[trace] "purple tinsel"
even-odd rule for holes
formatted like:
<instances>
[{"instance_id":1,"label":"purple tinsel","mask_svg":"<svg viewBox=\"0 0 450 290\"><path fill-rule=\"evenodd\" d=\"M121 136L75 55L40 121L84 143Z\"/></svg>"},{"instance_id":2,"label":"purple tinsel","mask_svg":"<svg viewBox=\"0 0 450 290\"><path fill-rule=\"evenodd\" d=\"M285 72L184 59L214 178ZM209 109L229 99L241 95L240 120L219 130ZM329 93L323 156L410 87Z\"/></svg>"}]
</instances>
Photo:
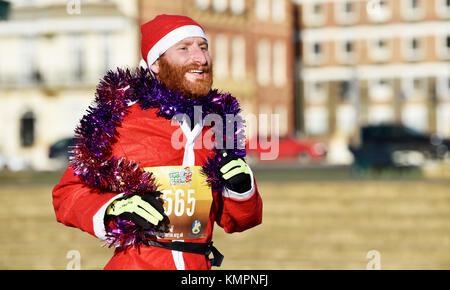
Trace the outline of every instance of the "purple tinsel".
<instances>
[{"instance_id":1,"label":"purple tinsel","mask_svg":"<svg viewBox=\"0 0 450 290\"><path fill-rule=\"evenodd\" d=\"M127 196L138 194L153 193L162 202L161 198L156 194L157 186L152 175L143 171L139 163L125 158L117 158L112 155L112 145L116 140L116 129L127 115L130 102L138 102L142 109L154 108L158 109L157 115L169 120L178 114L185 114L194 121L194 107L200 106L202 110L202 118L209 114L217 114L225 121L227 115L237 116L241 111L237 100L229 94L221 94L216 90L212 90L204 97L193 100L182 95L178 92L169 89L160 82L150 77L148 69L139 68L133 73L128 70L109 71L97 88L94 106L90 106L87 112L76 129L76 145L71 151L71 158L70 165L83 182L107 192L123 193ZM167 230L167 224L161 224L149 231L144 231L131 222L115 217L107 228L110 244L123 247L133 244L135 245L150 237L154 237L154 233ZM223 146L232 142L233 148L227 148L228 152L242 158L246 155L245 146L244 121L239 116L235 124L223 124ZM215 156L207 160L202 169L212 189L221 191L224 185L218 166L219 158L217 153L220 148L216 140ZM233 126L233 136L226 136L226 126Z\"/></svg>"}]
</instances>

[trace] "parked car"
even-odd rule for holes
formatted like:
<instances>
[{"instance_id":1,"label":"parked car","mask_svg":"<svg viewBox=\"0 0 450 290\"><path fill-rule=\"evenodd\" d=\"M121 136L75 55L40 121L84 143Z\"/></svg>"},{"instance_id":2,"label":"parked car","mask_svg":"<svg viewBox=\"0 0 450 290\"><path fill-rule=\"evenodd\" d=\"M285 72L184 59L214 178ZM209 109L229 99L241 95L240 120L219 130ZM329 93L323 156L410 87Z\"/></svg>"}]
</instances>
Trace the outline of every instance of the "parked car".
<instances>
[{"instance_id":1,"label":"parked car","mask_svg":"<svg viewBox=\"0 0 450 290\"><path fill-rule=\"evenodd\" d=\"M354 165L362 168L401 167L422 166L426 161L442 159L448 156L448 151L450 147L450 140L441 139L433 135L425 134L400 124L383 124L379 125L366 126L361 128L360 139L361 141L359 146L348 146L354 157Z\"/></svg>"},{"instance_id":2,"label":"parked car","mask_svg":"<svg viewBox=\"0 0 450 290\"><path fill-rule=\"evenodd\" d=\"M69 152L69 146L74 146L75 142L73 138L65 138L57 141L50 146L49 151L49 158L67 161L69 160L69 155L68 150Z\"/></svg>"},{"instance_id":3,"label":"parked car","mask_svg":"<svg viewBox=\"0 0 450 290\"><path fill-rule=\"evenodd\" d=\"M271 138L263 138L255 137L254 139L248 140L246 144L247 154L247 158L250 162L267 161L297 161L303 163L315 162L323 160L326 156L327 150L325 143L311 140L303 140L289 135L288 137L280 138L278 142L278 148L271 148L276 145L276 142L272 142ZM264 156L270 156L277 158L269 160ZM272 154L268 153L272 152Z\"/></svg>"}]
</instances>

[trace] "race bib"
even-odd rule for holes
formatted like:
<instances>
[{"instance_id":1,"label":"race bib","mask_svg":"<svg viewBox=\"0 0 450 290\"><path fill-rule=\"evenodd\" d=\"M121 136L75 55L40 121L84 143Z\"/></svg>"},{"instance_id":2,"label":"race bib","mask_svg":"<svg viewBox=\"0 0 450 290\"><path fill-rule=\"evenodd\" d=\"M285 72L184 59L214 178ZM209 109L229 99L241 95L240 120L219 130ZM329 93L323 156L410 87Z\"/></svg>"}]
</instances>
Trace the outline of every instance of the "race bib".
<instances>
[{"instance_id":1,"label":"race bib","mask_svg":"<svg viewBox=\"0 0 450 290\"><path fill-rule=\"evenodd\" d=\"M164 239L173 240L182 240L201 239L206 238L206 232L212 200L212 194L210 186L206 183L206 177L201 172L201 166L163 166L159 167L147 167L143 169L147 172L152 172L157 184L160 185L159 189L163 194L165 214L170 218L170 232L162 234Z\"/></svg>"}]
</instances>

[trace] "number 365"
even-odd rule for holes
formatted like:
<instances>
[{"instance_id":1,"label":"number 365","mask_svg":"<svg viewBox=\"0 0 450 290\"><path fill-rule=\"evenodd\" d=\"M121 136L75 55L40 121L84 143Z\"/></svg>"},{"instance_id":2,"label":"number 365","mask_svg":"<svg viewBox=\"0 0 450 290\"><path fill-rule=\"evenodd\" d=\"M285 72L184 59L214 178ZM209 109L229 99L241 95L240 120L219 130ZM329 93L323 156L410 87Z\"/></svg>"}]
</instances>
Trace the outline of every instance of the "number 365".
<instances>
[{"instance_id":1,"label":"number 365","mask_svg":"<svg viewBox=\"0 0 450 290\"><path fill-rule=\"evenodd\" d=\"M165 201L164 205L165 215L170 216L172 212L177 216L182 216L186 212L186 216L193 216L195 209L195 199L193 196L196 190L192 189L188 189L186 197L183 189L177 189L174 194L171 189L166 189L168 190L163 190L163 198Z\"/></svg>"}]
</instances>

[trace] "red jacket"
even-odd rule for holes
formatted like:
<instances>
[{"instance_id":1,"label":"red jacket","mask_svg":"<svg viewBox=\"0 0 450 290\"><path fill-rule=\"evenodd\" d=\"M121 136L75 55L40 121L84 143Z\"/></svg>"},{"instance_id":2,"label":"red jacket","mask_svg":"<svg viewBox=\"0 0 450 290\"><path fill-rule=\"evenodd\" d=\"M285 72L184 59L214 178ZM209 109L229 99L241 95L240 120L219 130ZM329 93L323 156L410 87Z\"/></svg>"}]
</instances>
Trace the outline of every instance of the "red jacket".
<instances>
[{"instance_id":1,"label":"red jacket","mask_svg":"<svg viewBox=\"0 0 450 290\"><path fill-rule=\"evenodd\" d=\"M178 149L171 145L171 139L176 130L180 130L180 126L164 118L156 116L156 109L143 110L136 104L130 107L130 111L117 130L118 141L113 145L113 156L122 157L139 162L142 167L189 165L201 166L215 153L199 143L209 128L198 126L192 130L182 127L184 136L182 148ZM104 220L105 212L109 204L121 195L114 193L104 192L86 185L69 167L53 190L53 203L56 215L57 221L69 226L76 227L101 239L106 239ZM228 233L243 231L261 223L262 219L262 201L257 189L256 183L252 175L252 189L248 192L241 194L226 189L222 192L213 192L213 200L209 216L206 239L200 240L194 242L210 242L212 237L214 221ZM105 267L106 269L211 269L210 262L204 255L174 251L157 247L152 247L141 245L138 249L134 247L128 247L126 251L116 250L113 257Z\"/></svg>"}]
</instances>

